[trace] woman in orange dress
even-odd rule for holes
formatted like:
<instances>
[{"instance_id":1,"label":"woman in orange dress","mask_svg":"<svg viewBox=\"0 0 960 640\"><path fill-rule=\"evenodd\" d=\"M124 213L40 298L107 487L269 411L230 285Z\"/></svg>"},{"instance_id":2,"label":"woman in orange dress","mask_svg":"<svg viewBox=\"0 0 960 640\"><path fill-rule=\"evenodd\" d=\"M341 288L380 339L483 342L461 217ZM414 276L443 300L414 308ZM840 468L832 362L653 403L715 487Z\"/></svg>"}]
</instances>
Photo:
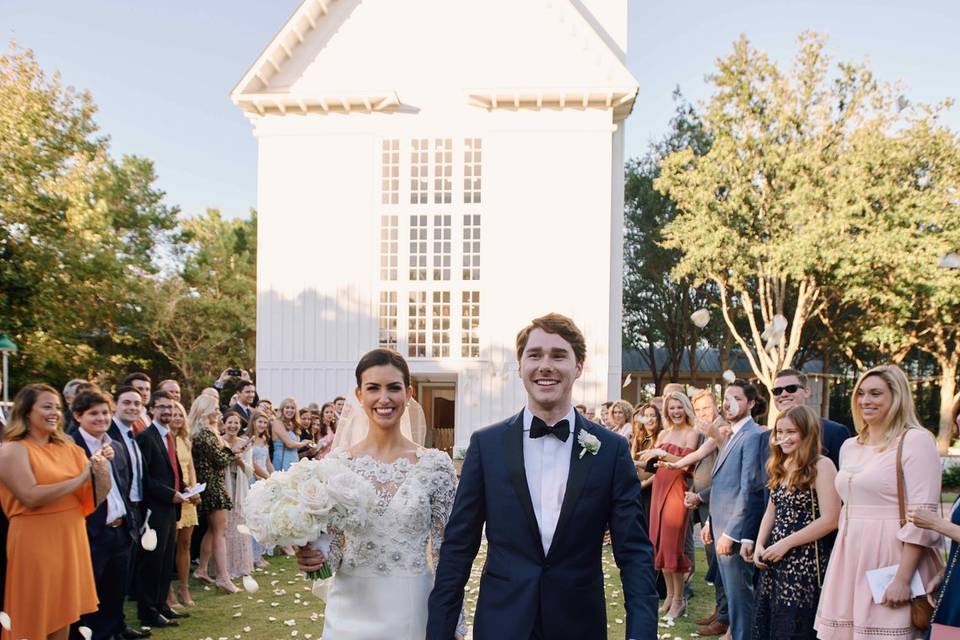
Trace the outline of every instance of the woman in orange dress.
<instances>
[{"instance_id":1,"label":"woman in orange dress","mask_svg":"<svg viewBox=\"0 0 960 640\"><path fill-rule=\"evenodd\" d=\"M653 483L650 523L650 538L655 548L655 568L663 573L666 584L667 595L660 611L669 620L675 619L684 613L686 606L683 594L685 574L692 568L684 552L688 523L688 511L684 504L684 495L688 485L688 472L684 469L669 469L666 464L680 459L696 449L699 435L693 426L695 421L692 403L683 392L673 392L664 397L664 428L658 436L656 448L647 451L640 457L643 463L652 458L658 458L657 468Z\"/></svg>"},{"instance_id":2,"label":"woman in orange dress","mask_svg":"<svg viewBox=\"0 0 960 640\"><path fill-rule=\"evenodd\" d=\"M10 521L7 545L8 560L4 608L11 620L11 631L3 631L2 640L41 639L66 640L70 624L79 620L81 614L96 612L98 603L84 518L95 510L94 488L91 477L98 476L97 493L104 500L110 487L110 471L105 459L112 457L112 449L89 459L81 449L63 434L59 394L48 385L32 384L23 388L16 396L0 453L0 504Z\"/></svg>"}]
</instances>

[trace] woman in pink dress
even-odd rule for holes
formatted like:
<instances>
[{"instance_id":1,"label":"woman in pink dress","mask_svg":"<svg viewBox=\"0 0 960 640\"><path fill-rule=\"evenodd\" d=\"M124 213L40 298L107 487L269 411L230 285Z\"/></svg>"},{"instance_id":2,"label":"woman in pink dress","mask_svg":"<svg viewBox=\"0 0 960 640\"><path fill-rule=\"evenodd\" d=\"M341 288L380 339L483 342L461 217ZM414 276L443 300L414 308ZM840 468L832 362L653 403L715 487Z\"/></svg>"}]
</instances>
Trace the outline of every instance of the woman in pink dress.
<instances>
[{"instance_id":1,"label":"woman in pink dress","mask_svg":"<svg viewBox=\"0 0 960 640\"><path fill-rule=\"evenodd\" d=\"M694 429L695 418L692 405L688 397L683 392L673 392L664 397L664 429L658 437L656 447L641 455L641 464L652 458L658 458L657 467L653 482L650 521L650 538L655 550L655 569L663 572L667 594L660 611L669 620L675 619L684 613L686 605L683 595L685 574L690 571L691 565L684 552L688 523L688 511L684 504L684 494L687 489L689 473L686 469L670 469L665 464L676 461L694 451L700 434Z\"/></svg>"},{"instance_id":2,"label":"woman in pink dress","mask_svg":"<svg viewBox=\"0 0 960 640\"><path fill-rule=\"evenodd\" d=\"M902 462L905 484L904 500L907 511L925 510L936 511L940 500L940 461L933 437L918 421L906 374L895 365L875 367L863 374L855 385L851 405L857 437L846 441L840 452L840 468L834 483L843 502L838 525L839 532L826 573L815 624L820 640L910 640L920 633L912 626L909 602L911 598L910 579L917 569L925 586L931 583L943 562L935 558L942 548L942 535L907 523L901 527L898 502L896 457L899 441L903 438ZM899 565L895 578L887 587L880 604L874 603L865 572L892 565Z\"/></svg>"}]
</instances>

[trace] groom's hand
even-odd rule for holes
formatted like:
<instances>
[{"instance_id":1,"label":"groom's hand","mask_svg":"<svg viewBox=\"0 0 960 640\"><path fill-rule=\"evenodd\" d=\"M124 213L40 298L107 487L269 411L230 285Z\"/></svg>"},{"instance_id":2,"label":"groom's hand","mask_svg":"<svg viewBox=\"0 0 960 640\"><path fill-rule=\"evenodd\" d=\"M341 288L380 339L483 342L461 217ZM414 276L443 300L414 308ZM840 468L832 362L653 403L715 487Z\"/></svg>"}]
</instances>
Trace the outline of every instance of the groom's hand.
<instances>
[{"instance_id":1,"label":"groom's hand","mask_svg":"<svg viewBox=\"0 0 960 640\"><path fill-rule=\"evenodd\" d=\"M320 570L323 565L326 561L326 557L321 550L314 549L309 543L302 547L296 547L296 553L299 569L303 572L307 573Z\"/></svg>"}]
</instances>

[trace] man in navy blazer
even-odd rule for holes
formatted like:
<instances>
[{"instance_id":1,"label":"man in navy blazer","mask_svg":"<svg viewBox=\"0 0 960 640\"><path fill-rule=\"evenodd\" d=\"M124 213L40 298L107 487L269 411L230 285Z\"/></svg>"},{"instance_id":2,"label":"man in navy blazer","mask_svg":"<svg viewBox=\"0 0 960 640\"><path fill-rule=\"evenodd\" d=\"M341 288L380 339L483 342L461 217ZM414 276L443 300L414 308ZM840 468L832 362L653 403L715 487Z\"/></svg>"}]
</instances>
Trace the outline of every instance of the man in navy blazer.
<instances>
[{"instance_id":1,"label":"man in navy blazer","mask_svg":"<svg viewBox=\"0 0 960 640\"><path fill-rule=\"evenodd\" d=\"M753 567L744 557L751 557L764 510L764 443L768 433L752 420L751 413L757 398L757 390L744 380L735 380L725 391L723 409L725 418L732 424L732 433L720 452L714 465L710 487L697 497L700 501L709 504L709 522L703 529L701 534L705 543L713 542L728 607L730 630L732 640L750 640L754 608Z\"/></svg>"},{"instance_id":2,"label":"man in navy blazer","mask_svg":"<svg viewBox=\"0 0 960 640\"><path fill-rule=\"evenodd\" d=\"M136 539L136 520L132 517L133 507L129 499L128 469L130 462L122 443L114 442L107 433L111 422L110 398L99 391L83 391L76 396L71 409L78 427L71 435L88 457L100 453L110 460L112 485L106 499L85 519L99 604L98 611L81 616L79 624L90 628L94 639L110 640L123 635L126 630L123 613L123 604L129 572L131 550Z\"/></svg>"},{"instance_id":3,"label":"man in navy blazer","mask_svg":"<svg viewBox=\"0 0 960 640\"><path fill-rule=\"evenodd\" d=\"M626 439L587 420L573 409L572 387L582 373L586 349L582 334L571 320L555 313L534 320L517 336L518 369L529 400L521 414L477 431L471 436L453 509L447 525L428 609L427 640L453 640L463 608L464 590L485 529L488 547L472 629L475 640L527 639L577 640L607 637L602 554L604 531L610 529L615 559L621 572L627 638L655 640L657 636L657 596L652 549L641 514L640 485Z\"/></svg>"}]
</instances>

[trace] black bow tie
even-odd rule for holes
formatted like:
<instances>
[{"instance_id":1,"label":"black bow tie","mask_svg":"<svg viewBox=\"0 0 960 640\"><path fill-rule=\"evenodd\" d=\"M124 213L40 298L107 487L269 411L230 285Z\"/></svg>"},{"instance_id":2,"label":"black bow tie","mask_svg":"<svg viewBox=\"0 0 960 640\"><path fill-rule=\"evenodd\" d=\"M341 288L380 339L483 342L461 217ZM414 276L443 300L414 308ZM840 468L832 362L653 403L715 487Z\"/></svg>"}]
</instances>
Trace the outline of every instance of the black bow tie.
<instances>
[{"instance_id":1,"label":"black bow tie","mask_svg":"<svg viewBox=\"0 0 960 640\"><path fill-rule=\"evenodd\" d=\"M549 435L555 435L561 442L566 442L570 434L570 430L569 421L565 419L560 421L551 427L547 426L544 421L534 415L531 425L529 437L534 439Z\"/></svg>"}]
</instances>

